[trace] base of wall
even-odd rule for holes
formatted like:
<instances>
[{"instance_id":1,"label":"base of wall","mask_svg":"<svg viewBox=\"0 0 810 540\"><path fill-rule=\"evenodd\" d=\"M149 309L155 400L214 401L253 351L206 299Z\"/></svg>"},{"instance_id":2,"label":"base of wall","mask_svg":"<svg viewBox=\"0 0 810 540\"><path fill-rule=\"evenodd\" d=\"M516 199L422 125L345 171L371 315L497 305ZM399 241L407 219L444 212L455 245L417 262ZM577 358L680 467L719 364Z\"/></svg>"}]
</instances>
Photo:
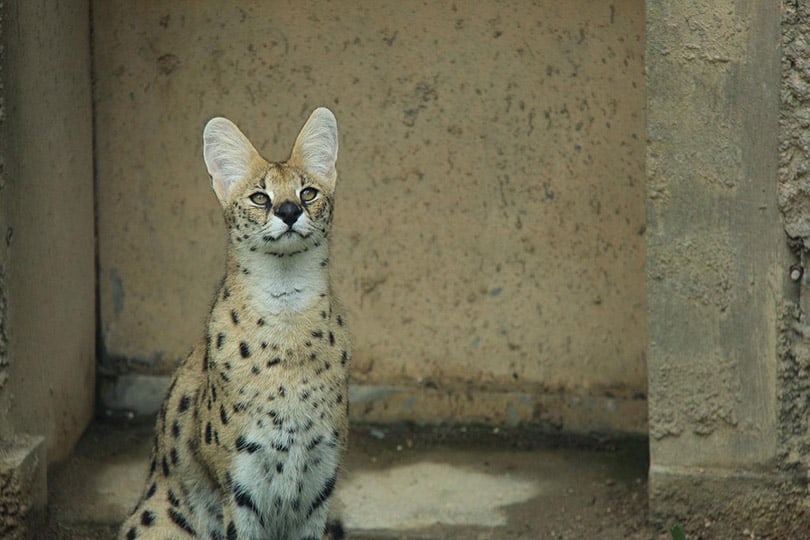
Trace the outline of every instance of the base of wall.
<instances>
[{"instance_id":1,"label":"base of wall","mask_svg":"<svg viewBox=\"0 0 810 540\"><path fill-rule=\"evenodd\" d=\"M669 529L677 524L682 526L688 538L715 538L722 531L736 531L740 537L791 538L805 537L810 527L810 503L807 496L807 479L776 472L756 472L741 470L694 468L671 468L652 465L649 474L650 520L654 526Z\"/></svg>"},{"instance_id":2,"label":"base of wall","mask_svg":"<svg viewBox=\"0 0 810 540\"><path fill-rule=\"evenodd\" d=\"M545 431L573 434L622 434L647 436L647 400L558 393L537 393L514 391L498 391L464 388L441 388L353 385L350 388L350 415L353 422L376 424L409 423L420 425L461 424L476 424L513 427L531 424ZM121 416L130 418L155 414L163 401L170 377L133 374L99 379L100 409L104 415L111 417Z\"/></svg>"},{"instance_id":3,"label":"base of wall","mask_svg":"<svg viewBox=\"0 0 810 540\"><path fill-rule=\"evenodd\" d=\"M41 530L46 518L47 492L47 467L45 437L19 435L5 443L0 443L0 537L11 540L29 538L31 531Z\"/></svg>"}]
</instances>

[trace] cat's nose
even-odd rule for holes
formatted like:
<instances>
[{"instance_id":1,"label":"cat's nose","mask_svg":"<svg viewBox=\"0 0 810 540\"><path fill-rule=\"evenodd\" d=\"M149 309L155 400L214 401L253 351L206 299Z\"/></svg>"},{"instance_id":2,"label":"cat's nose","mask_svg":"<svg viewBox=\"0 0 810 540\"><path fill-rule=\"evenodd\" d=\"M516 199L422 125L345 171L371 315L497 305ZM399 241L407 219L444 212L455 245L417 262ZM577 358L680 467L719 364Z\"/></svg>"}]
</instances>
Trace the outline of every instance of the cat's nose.
<instances>
[{"instance_id":1,"label":"cat's nose","mask_svg":"<svg viewBox=\"0 0 810 540\"><path fill-rule=\"evenodd\" d=\"M302 209L295 203L289 200L283 202L274 212L284 223L291 227L302 213Z\"/></svg>"}]
</instances>

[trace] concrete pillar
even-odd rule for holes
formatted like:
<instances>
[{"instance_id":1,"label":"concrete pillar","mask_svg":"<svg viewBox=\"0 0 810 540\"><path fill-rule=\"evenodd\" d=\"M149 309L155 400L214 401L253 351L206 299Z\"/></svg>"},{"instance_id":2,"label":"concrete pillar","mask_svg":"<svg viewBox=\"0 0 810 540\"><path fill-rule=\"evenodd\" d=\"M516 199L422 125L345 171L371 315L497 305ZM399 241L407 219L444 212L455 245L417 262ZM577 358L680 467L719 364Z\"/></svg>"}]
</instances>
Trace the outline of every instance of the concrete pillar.
<instances>
[{"instance_id":1,"label":"concrete pillar","mask_svg":"<svg viewBox=\"0 0 810 540\"><path fill-rule=\"evenodd\" d=\"M0 1L0 246L0 537L7 539L41 537L35 531L45 516L47 464L68 456L93 414L95 379L95 262L89 8L87 0L65 2Z\"/></svg>"},{"instance_id":2,"label":"concrete pillar","mask_svg":"<svg viewBox=\"0 0 810 540\"><path fill-rule=\"evenodd\" d=\"M787 523L798 520L795 492L800 473L784 466L783 386L782 374L787 322L783 316L798 292L788 277L791 258L777 200L777 184L780 100L780 6L778 2L747 1L654 0L647 3L648 252L647 259L650 343L649 348L650 501L653 520L662 525L684 524L688 533L712 535L712 531L748 530L780 535Z\"/></svg>"}]
</instances>

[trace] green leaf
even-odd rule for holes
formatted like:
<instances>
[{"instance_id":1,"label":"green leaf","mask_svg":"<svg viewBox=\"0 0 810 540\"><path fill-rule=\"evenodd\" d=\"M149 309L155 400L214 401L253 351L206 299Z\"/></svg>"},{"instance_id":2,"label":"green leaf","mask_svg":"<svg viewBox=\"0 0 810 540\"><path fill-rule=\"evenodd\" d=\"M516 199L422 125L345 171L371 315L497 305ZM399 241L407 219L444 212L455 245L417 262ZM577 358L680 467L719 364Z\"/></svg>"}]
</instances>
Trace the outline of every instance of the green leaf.
<instances>
[{"instance_id":1,"label":"green leaf","mask_svg":"<svg viewBox=\"0 0 810 540\"><path fill-rule=\"evenodd\" d=\"M671 528L671 535L673 540L686 540L686 536L682 526L676 525Z\"/></svg>"}]
</instances>

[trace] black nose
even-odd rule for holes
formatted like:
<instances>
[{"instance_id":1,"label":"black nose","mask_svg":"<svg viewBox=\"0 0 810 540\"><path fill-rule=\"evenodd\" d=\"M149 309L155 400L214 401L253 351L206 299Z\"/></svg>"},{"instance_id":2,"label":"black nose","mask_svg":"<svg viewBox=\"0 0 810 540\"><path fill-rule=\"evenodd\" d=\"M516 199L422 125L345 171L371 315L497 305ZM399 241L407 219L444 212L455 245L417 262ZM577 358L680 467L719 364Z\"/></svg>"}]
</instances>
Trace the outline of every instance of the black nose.
<instances>
[{"instance_id":1,"label":"black nose","mask_svg":"<svg viewBox=\"0 0 810 540\"><path fill-rule=\"evenodd\" d=\"M298 205L289 200L282 203L274 212L284 223L291 227L302 213L302 209Z\"/></svg>"}]
</instances>

